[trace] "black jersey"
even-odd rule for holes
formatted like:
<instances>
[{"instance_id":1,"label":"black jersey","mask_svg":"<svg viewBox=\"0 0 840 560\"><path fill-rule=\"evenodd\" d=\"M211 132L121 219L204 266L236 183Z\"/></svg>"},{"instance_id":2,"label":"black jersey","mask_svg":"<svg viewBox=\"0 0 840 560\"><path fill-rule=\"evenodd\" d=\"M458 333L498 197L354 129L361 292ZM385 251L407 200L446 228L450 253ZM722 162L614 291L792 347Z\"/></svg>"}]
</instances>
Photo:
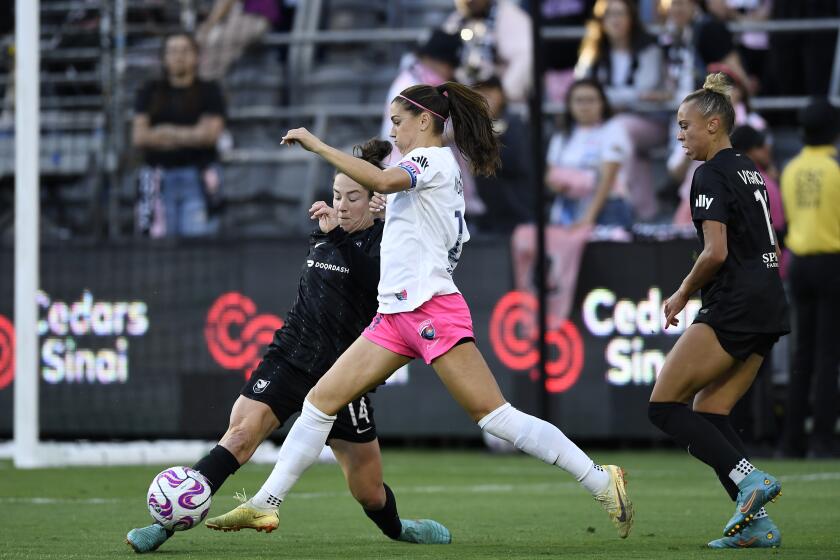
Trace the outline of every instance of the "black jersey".
<instances>
[{"instance_id":1,"label":"black jersey","mask_svg":"<svg viewBox=\"0 0 840 560\"><path fill-rule=\"evenodd\" d=\"M384 222L376 221L372 227L349 234L337 227L327 234L317 231L310 236L310 249L301 273L297 296L282 328L276 331L266 356L270 358L277 353L285 360L312 377L320 378L346 349L354 342L372 319L377 309L377 289L379 278L380 245Z\"/></svg>"},{"instance_id":2,"label":"black jersey","mask_svg":"<svg viewBox=\"0 0 840 560\"><path fill-rule=\"evenodd\" d=\"M703 243L702 221L711 220L726 224L728 254L724 263L711 281L701 288L702 307L696 320L727 331L753 333L786 333L790 331L787 302L779 274L778 263L769 210L767 191L762 177L750 159L730 148L722 150L696 170L692 181L690 199L693 220L699 239Z\"/></svg>"}]
</instances>

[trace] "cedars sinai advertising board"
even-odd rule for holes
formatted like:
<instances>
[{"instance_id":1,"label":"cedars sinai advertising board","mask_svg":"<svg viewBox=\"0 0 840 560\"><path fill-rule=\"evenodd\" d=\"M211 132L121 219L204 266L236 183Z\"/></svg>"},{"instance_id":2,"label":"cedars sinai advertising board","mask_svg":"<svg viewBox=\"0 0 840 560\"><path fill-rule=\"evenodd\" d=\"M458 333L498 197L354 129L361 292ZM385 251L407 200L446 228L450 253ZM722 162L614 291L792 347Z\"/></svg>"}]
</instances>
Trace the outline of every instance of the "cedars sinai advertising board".
<instances>
[{"instance_id":1,"label":"cedars sinai advertising board","mask_svg":"<svg viewBox=\"0 0 840 560\"><path fill-rule=\"evenodd\" d=\"M39 345L40 411L42 437L218 437L226 427L230 406L294 301L300 269L307 266L307 244L300 240L284 242L210 243L158 246L137 243L116 247L45 248L42 252L42 287L37 296ZM672 344L700 307L697 299L689 303L677 329L662 329L661 306L691 265L694 242L679 241L664 243L589 243L585 250L567 319L553 322L546 339L548 359L545 389L549 394L549 418L571 435L586 437L661 437L646 419L646 404L655 376ZM521 408L538 412L539 392L535 295L514 287L509 245L501 240L472 241L456 271L456 281L470 305L477 342L507 398ZM373 396L378 432L384 437L480 437L477 427L448 395L430 367L416 360ZM0 261L0 437L11 436L14 376L11 250L1 250Z\"/></svg>"}]
</instances>

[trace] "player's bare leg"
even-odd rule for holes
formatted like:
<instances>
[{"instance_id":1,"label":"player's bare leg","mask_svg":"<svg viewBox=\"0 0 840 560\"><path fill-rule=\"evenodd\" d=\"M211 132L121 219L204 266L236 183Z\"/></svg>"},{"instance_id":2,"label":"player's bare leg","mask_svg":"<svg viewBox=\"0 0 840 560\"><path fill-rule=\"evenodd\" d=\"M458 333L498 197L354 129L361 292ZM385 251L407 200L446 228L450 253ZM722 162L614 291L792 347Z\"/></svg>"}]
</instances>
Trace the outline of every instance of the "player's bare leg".
<instances>
[{"instance_id":1,"label":"player's bare leg","mask_svg":"<svg viewBox=\"0 0 840 560\"><path fill-rule=\"evenodd\" d=\"M627 538L633 523L634 511L632 503L627 495L623 470L613 465L601 466L596 464L555 426L538 418L522 413L506 402L491 371L473 342L465 342L454 347L433 361L432 365L449 392L482 429L513 444L519 449L547 463L558 466L571 474L591 493L607 512L622 538Z\"/></svg>"}]
</instances>

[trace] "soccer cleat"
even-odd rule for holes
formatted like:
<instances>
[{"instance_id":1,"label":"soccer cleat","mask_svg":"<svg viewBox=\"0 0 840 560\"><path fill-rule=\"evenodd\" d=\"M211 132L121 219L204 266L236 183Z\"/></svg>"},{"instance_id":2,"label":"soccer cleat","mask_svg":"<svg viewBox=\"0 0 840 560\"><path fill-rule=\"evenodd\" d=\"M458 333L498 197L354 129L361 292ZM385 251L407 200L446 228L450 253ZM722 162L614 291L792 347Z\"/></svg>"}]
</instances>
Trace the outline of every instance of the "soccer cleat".
<instances>
[{"instance_id":1,"label":"soccer cleat","mask_svg":"<svg viewBox=\"0 0 840 560\"><path fill-rule=\"evenodd\" d=\"M725 548L776 548L781 546L781 535L777 526L773 523L769 517L765 517L755 520L739 534L734 536L721 538L708 543L707 547L716 549Z\"/></svg>"},{"instance_id":2,"label":"soccer cleat","mask_svg":"<svg viewBox=\"0 0 840 560\"><path fill-rule=\"evenodd\" d=\"M736 502L736 509L735 513L726 525L723 532L724 536L729 537L736 535L748 527L760 509L770 501L774 501L781 493L781 483L774 477L762 471L755 469L738 485L740 489Z\"/></svg>"},{"instance_id":3,"label":"soccer cleat","mask_svg":"<svg viewBox=\"0 0 840 560\"><path fill-rule=\"evenodd\" d=\"M276 529L279 525L279 516L276 509L265 510L254 507L249 499L229 512L206 520L205 524L208 528L227 532L230 531L238 531L242 529L252 529L269 533Z\"/></svg>"},{"instance_id":4,"label":"soccer cleat","mask_svg":"<svg viewBox=\"0 0 840 560\"><path fill-rule=\"evenodd\" d=\"M397 540L419 544L447 544L451 543L451 535L448 529L440 523L430 519L408 520L401 520L402 527L401 532Z\"/></svg>"},{"instance_id":5,"label":"soccer cleat","mask_svg":"<svg viewBox=\"0 0 840 560\"><path fill-rule=\"evenodd\" d=\"M622 468L612 465L605 465L601 467L610 475L610 483L604 492L594 497L608 513L621 538L625 538L630 534L634 519L634 510L633 505L627 494L625 478L626 474Z\"/></svg>"},{"instance_id":6,"label":"soccer cleat","mask_svg":"<svg viewBox=\"0 0 840 560\"><path fill-rule=\"evenodd\" d=\"M132 529L126 536L125 543L129 545L136 553L142 553L151 552L155 550L167 540L174 532L168 531L158 524L153 524L145 527Z\"/></svg>"}]
</instances>

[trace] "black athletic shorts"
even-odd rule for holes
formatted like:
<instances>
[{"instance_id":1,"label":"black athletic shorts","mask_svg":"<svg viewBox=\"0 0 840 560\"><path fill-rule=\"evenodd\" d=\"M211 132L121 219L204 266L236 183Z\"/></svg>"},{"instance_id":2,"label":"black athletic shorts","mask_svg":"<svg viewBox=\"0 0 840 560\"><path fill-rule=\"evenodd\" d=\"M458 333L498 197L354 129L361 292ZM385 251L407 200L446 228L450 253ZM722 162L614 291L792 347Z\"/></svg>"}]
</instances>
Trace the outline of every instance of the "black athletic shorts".
<instances>
[{"instance_id":1,"label":"black athletic shorts","mask_svg":"<svg viewBox=\"0 0 840 560\"><path fill-rule=\"evenodd\" d=\"M780 336L779 334L759 333L746 333L727 331L708 325L713 329L720 344L725 351L732 356L741 361L746 361L751 354L757 354L763 357L767 355Z\"/></svg>"},{"instance_id":2,"label":"black athletic shorts","mask_svg":"<svg viewBox=\"0 0 840 560\"><path fill-rule=\"evenodd\" d=\"M242 395L253 400L261 402L269 406L282 426L294 413L301 411L303 400L313 386L317 382L284 360L264 358L240 391ZM372 441L377 437L372 404L366 393L341 409L327 439L337 439L355 443L364 443Z\"/></svg>"}]
</instances>

